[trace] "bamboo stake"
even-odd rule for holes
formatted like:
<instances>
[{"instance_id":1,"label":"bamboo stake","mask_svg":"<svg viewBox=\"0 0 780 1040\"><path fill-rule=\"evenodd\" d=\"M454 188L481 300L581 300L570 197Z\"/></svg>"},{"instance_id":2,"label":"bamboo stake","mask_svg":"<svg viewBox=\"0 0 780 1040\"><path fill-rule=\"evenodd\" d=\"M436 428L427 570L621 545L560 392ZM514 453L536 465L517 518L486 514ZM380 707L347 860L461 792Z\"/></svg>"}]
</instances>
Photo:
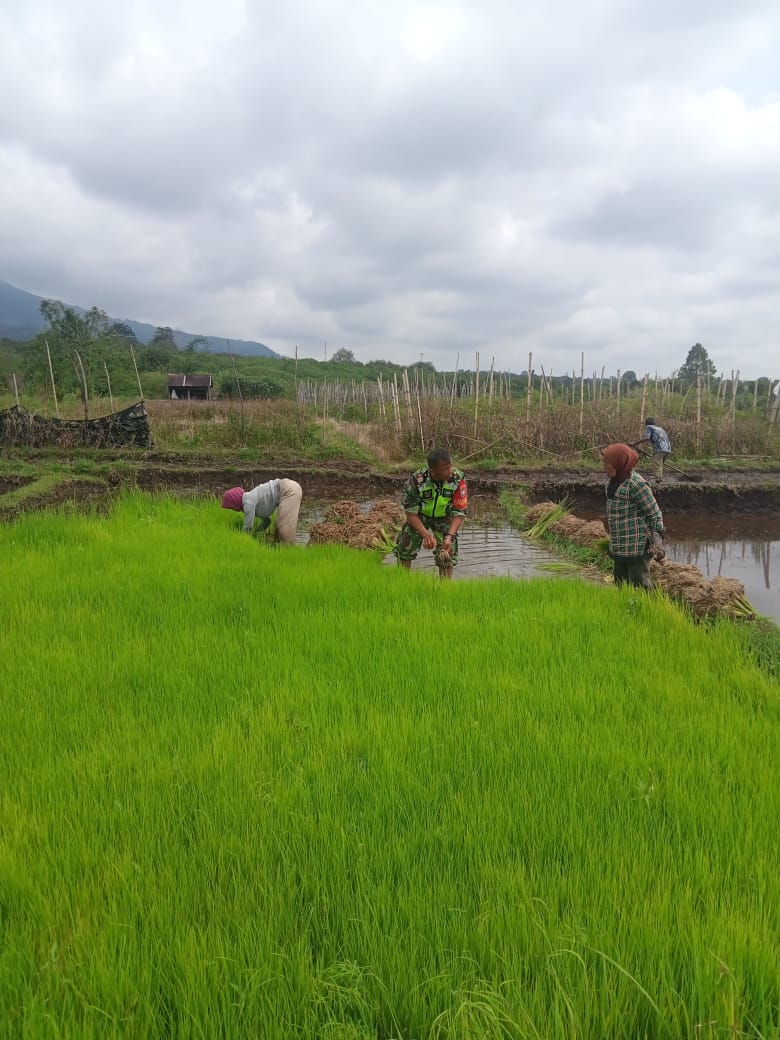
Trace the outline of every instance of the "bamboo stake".
<instances>
[{"instance_id":1,"label":"bamboo stake","mask_svg":"<svg viewBox=\"0 0 780 1040\"><path fill-rule=\"evenodd\" d=\"M402 372L402 382L407 412L407 423L410 429L413 429L413 417L411 399L410 386L407 369L405 367Z\"/></svg>"},{"instance_id":2,"label":"bamboo stake","mask_svg":"<svg viewBox=\"0 0 780 1040\"><path fill-rule=\"evenodd\" d=\"M60 416L57 398L56 389L48 341L45 338L45 343L51 382L55 408L55 414L59 420Z\"/></svg>"},{"instance_id":3,"label":"bamboo stake","mask_svg":"<svg viewBox=\"0 0 780 1040\"><path fill-rule=\"evenodd\" d=\"M494 390L494 368L495 358L493 355L491 362L490 372L489 377L489 386L488 393L490 406L492 409Z\"/></svg>"},{"instance_id":4,"label":"bamboo stake","mask_svg":"<svg viewBox=\"0 0 780 1040\"><path fill-rule=\"evenodd\" d=\"M476 352L476 369L475 396L474 419L474 436L476 439L477 433L478 418L479 396L480 366L480 359L479 352Z\"/></svg>"},{"instance_id":5,"label":"bamboo stake","mask_svg":"<svg viewBox=\"0 0 780 1040\"><path fill-rule=\"evenodd\" d=\"M17 382L15 373L12 374L16 403L16 407L20 409L20 403Z\"/></svg>"},{"instance_id":6,"label":"bamboo stake","mask_svg":"<svg viewBox=\"0 0 780 1040\"><path fill-rule=\"evenodd\" d=\"M450 420L452 419L452 415L454 403L454 399L456 386L457 374L459 363L459 351L456 357L456 363L453 375L450 399Z\"/></svg>"},{"instance_id":7,"label":"bamboo stake","mask_svg":"<svg viewBox=\"0 0 780 1040\"><path fill-rule=\"evenodd\" d=\"M381 371L377 377L378 394L380 414L383 423L386 423L386 412Z\"/></svg>"},{"instance_id":8,"label":"bamboo stake","mask_svg":"<svg viewBox=\"0 0 780 1040\"><path fill-rule=\"evenodd\" d=\"M141 402L144 403L144 397L140 379L140 377L133 348L131 343L130 347L130 351L139 390L140 398Z\"/></svg>"},{"instance_id":9,"label":"bamboo stake","mask_svg":"<svg viewBox=\"0 0 780 1040\"><path fill-rule=\"evenodd\" d=\"M700 371L697 375L697 405L696 428L696 457L700 459L702 446L701 433L701 410L702 388L702 376Z\"/></svg>"},{"instance_id":10,"label":"bamboo stake","mask_svg":"<svg viewBox=\"0 0 780 1040\"><path fill-rule=\"evenodd\" d=\"M732 450L735 450L736 438L736 417L735 415L736 399L737 390L739 382L739 370L737 370L735 378L732 383L731 414L732 440Z\"/></svg>"},{"instance_id":11,"label":"bamboo stake","mask_svg":"<svg viewBox=\"0 0 780 1040\"><path fill-rule=\"evenodd\" d=\"M605 366L602 366L600 379L599 383L598 398L600 404L603 397L603 385L605 373Z\"/></svg>"},{"instance_id":12,"label":"bamboo stake","mask_svg":"<svg viewBox=\"0 0 780 1040\"><path fill-rule=\"evenodd\" d=\"M86 379L83 365L81 357L78 351L74 351L75 359L74 366L81 382L82 394L82 401L85 419L89 418L88 396Z\"/></svg>"},{"instance_id":13,"label":"bamboo stake","mask_svg":"<svg viewBox=\"0 0 780 1040\"><path fill-rule=\"evenodd\" d=\"M616 388L617 408L617 415L619 416L620 412L621 396L621 373L618 369L616 380L617 384Z\"/></svg>"},{"instance_id":14,"label":"bamboo stake","mask_svg":"<svg viewBox=\"0 0 780 1040\"><path fill-rule=\"evenodd\" d=\"M644 426L645 422L647 394L649 379L649 373L645 373L643 381L643 389L641 401L640 420L640 425Z\"/></svg>"},{"instance_id":15,"label":"bamboo stake","mask_svg":"<svg viewBox=\"0 0 780 1040\"><path fill-rule=\"evenodd\" d=\"M752 409L755 412L757 409L758 380L758 379L757 378L754 382L753 406Z\"/></svg>"},{"instance_id":16,"label":"bamboo stake","mask_svg":"<svg viewBox=\"0 0 780 1040\"><path fill-rule=\"evenodd\" d=\"M109 394L111 411L113 413L114 409L114 405L109 373L107 364L104 360L104 366L107 382L107 386Z\"/></svg>"},{"instance_id":17,"label":"bamboo stake","mask_svg":"<svg viewBox=\"0 0 780 1040\"><path fill-rule=\"evenodd\" d=\"M582 435L584 428L584 352L581 352L581 359L580 390L580 405L579 428L579 434Z\"/></svg>"},{"instance_id":18,"label":"bamboo stake","mask_svg":"<svg viewBox=\"0 0 780 1040\"><path fill-rule=\"evenodd\" d=\"M528 436L528 429L530 425L531 396L532 394L532 352L529 353L527 376L526 414L526 436Z\"/></svg>"},{"instance_id":19,"label":"bamboo stake","mask_svg":"<svg viewBox=\"0 0 780 1040\"><path fill-rule=\"evenodd\" d=\"M400 409L399 394L397 380L397 372L394 370L392 389L393 403L396 425L396 430L399 437L402 433L402 427Z\"/></svg>"},{"instance_id":20,"label":"bamboo stake","mask_svg":"<svg viewBox=\"0 0 780 1040\"><path fill-rule=\"evenodd\" d=\"M244 406L244 401L238 374L230 340L228 339L227 343L237 389L240 403L241 429L242 443L246 445L245 430L246 432ZM297 388L297 380L296 383L296 410L299 410Z\"/></svg>"},{"instance_id":21,"label":"bamboo stake","mask_svg":"<svg viewBox=\"0 0 780 1040\"><path fill-rule=\"evenodd\" d=\"M416 399L418 416L421 447L424 454L425 452L425 440L423 430L423 424L421 411L420 394L419 385L416 389Z\"/></svg>"}]
</instances>

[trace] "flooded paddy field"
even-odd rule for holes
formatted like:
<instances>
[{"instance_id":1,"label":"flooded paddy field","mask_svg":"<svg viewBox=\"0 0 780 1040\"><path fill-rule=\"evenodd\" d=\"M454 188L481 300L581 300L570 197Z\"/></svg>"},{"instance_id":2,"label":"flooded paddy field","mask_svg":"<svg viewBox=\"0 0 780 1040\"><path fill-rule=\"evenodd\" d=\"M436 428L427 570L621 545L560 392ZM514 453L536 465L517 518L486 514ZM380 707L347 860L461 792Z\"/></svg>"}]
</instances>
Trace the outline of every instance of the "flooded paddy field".
<instances>
[{"instance_id":1,"label":"flooded paddy field","mask_svg":"<svg viewBox=\"0 0 780 1040\"><path fill-rule=\"evenodd\" d=\"M747 597L758 612L780 622L780 517L767 515L753 517L737 516L670 515L667 520L666 548L669 560L696 565L708 579L715 577L735 578L744 584ZM507 524L497 499L489 494L472 498L468 517L460 536L460 555L454 578L512 577L517 578L564 576L572 572L568 565L547 548L525 538ZM307 544L309 526L321 519L330 502L320 499L302 510L298 541ZM435 569L431 552L421 551L413 569L432 573ZM578 511L589 519L604 519L603 514L592 508ZM372 501L364 500L360 507L368 511ZM386 562L390 567L396 563L390 556Z\"/></svg>"}]
</instances>

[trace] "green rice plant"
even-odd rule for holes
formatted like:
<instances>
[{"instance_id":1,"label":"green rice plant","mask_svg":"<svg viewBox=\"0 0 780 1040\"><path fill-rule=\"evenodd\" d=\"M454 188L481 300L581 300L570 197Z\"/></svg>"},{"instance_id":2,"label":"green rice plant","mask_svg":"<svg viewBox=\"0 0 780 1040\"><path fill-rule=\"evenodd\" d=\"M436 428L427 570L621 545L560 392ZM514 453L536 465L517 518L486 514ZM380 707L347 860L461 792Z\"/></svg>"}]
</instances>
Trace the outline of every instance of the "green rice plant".
<instances>
[{"instance_id":1,"label":"green rice plant","mask_svg":"<svg viewBox=\"0 0 780 1040\"><path fill-rule=\"evenodd\" d=\"M384 556L392 554L396 548L396 539L400 528L394 531L390 530L384 525L381 530L381 535L375 539L374 546L377 552Z\"/></svg>"},{"instance_id":2,"label":"green rice plant","mask_svg":"<svg viewBox=\"0 0 780 1040\"><path fill-rule=\"evenodd\" d=\"M561 519L569 513L570 502L565 498L555 504L554 508L549 512L543 516L524 531L525 535L529 538L541 538L544 534L548 533L552 524Z\"/></svg>"},{"instance_id":3,"label":"green rice plant","mask_svg":"<svg viewBox=\"0 0 780 1040\"><path fill-rule=\"evenodd\" d=\"M780 1032L777 981L780 702L777 685L755 668L735 627L697 628L664 599L576 582L467 581L444 583L338 546L274 549L240 534L217 502L122 498L110 516L30 514L0 528L0 924L0 1038L292 1037L509 1038L776 1037Z\"/></svg>"}]
</instances>

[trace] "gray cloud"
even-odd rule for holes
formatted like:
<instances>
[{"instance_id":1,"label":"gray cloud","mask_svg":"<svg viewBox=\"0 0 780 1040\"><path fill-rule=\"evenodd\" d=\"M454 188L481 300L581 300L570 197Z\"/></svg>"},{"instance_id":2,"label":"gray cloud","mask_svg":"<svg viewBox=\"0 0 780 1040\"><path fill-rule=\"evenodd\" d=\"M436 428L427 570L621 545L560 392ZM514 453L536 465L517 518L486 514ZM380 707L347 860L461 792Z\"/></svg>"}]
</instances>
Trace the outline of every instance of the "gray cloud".
<instances>
[{"instance_id":1,"label":"gray cloud","mask_svg":"<svg viewBox=\"0 0 780 1040\"><path fill-rule=\"evenodd\" d=\"M446 2L245 4L243 0L137 3L122 12L90 0L9 0L0 13L0 91L11 100L0 112L0 276L34 291L145 320L228 336L261 339L283 352L349 345L362 359L381 356L451 365L457 352L495 356L498 367L523 367L530 349L547 369L570 370L587 351L586 368L673 370L696 339L704 342L719 366L766 374L780 363L777 338L780 274L780 77L775 64L780 16L775 4L622 0L537 4Z\"/></svg>"}]
</instances>

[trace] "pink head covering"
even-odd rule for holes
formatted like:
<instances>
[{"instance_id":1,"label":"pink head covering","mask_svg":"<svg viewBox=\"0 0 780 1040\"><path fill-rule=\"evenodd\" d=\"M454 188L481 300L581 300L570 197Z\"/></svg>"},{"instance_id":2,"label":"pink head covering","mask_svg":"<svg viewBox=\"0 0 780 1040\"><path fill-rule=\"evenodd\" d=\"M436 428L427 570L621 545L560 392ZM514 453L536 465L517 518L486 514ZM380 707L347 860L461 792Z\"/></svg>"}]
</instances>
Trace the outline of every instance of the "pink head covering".
<instances>
[{"instance_id":1,"label":"pink head covering","mask_svg":"<svg viewBox=\"0 0 780 1040\"><path fill-rule=\"evenodd\" d=\"M234 487L224 493L222 499L222 508L238 511L242 511L242 500L245 490L241 487Z\"/></svg>"}]
</instances>

